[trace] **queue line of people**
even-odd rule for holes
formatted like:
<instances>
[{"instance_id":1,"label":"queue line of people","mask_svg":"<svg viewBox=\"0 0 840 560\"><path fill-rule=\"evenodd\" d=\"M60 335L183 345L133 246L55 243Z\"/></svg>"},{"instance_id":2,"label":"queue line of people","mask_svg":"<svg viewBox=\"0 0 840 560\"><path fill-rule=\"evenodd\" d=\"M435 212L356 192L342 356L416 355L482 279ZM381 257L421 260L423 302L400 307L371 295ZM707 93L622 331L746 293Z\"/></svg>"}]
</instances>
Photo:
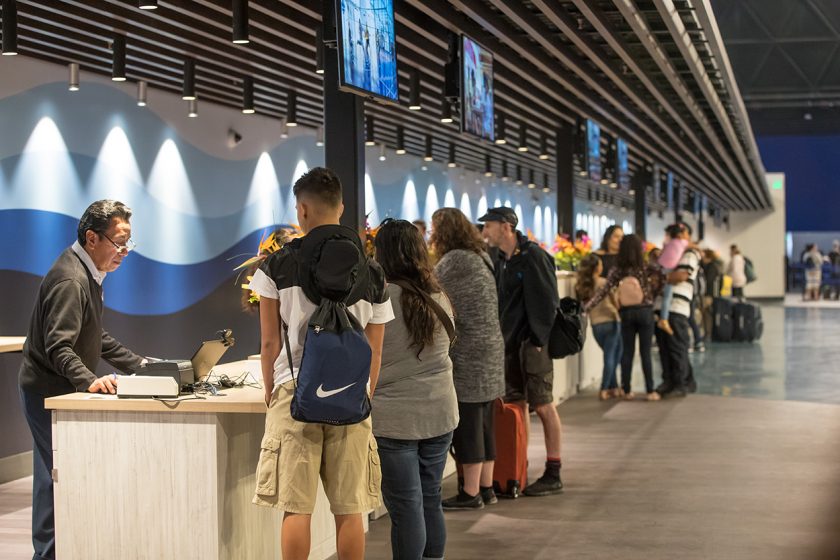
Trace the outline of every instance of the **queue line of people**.
<instances>
[{"instance_id":1,"label":"queue line of people","mask_svg":"<svg viewBox=\"0 0 840 560\"><path fill-rule=\"evenodd\" d=\"M458 209L444 208L433 214L431 242L438 260L433 266L426 243L414 223L389 219L381 227L375 241L375 259L369 262L362 298L347 307L364 331L370 347L370 417L356 424L338 425L301 422L291 417L290 406L296 387L292 372L300 370L307 324L316 306L307 296L295 271L295 240L264 259L249 286L259 297L262 375L267 413L256 476L254 504L283 509L281 544L284 559L307 558L310 548L310 523L320 479L335 517L338 555L342 558L364 558L363 515L384 502L392 517L392 550L395 558L444 558L446 531L443 509L474 509L498 502L492 486L495 450L493 401L504 396L522 409L526 424L530 407L535 409L545 431L546 460L543 475L522 491L527 496L545 496L561 492L561 422L552 398L553 368L546 348L558 298L552 259L517 230L518 218L511 208L494 208L482 217L483 237ZM146 359L122 346L102 329L102 282L106 274L115 271L133 248L129 208L114 200L93 202L79 222L77 242L60 256L42 283L27 337L21 374L21 398L35 442L33 493L33 544L36 558L55 558L51 438L44 398L76 391L116 393L118 376L94 376L100 358L127 374L137 369ZM332 171L317 167L302 176L293 187L299 223L305 234L321 228L337 228L343 210L341 183ZM465 476L456 496L442 500L441 479L448 449L453 446ZM457 339L450 338L445 322L454 323Z\"/></svg>"}]
</instances>

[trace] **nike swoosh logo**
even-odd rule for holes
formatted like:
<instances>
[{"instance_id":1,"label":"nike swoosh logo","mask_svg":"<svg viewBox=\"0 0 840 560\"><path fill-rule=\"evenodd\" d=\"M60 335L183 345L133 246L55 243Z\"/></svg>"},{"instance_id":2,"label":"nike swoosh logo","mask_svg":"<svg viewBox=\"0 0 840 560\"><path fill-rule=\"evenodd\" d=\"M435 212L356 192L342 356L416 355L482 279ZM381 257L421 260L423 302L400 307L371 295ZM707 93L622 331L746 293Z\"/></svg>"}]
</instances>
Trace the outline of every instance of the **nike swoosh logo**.
<instances>
[{"instance_id":1,"label":"nike swoosh logo","mask_svg":"<svg viewBox=\"0 0 840 560\"><path fill-rule=\"evenodd\" d=\"M326 398L342 392L343 391L349 388L355 384L355 382L345 386L337 389L331 390L324 390L322 383L316 390L316 396L320 398Z\"/></svg>"}]
</instances>

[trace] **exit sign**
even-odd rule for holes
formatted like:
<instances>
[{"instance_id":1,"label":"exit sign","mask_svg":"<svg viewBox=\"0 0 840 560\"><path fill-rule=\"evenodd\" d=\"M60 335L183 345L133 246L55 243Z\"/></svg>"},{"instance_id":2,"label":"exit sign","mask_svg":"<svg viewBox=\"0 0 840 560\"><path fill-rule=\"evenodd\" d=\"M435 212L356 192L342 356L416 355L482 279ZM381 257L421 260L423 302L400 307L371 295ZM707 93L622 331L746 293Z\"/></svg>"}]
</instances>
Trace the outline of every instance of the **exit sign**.
<instances>
[{"instance_id":1,"label":"exit sign","mask_svg":"<svg viewBox=\"0 0 840 560\"><path fill-rule=\"evenodd\" d=\"M772 184L772 188L775 190L782 190L783 186L783 181L780 179L776 179L778 180L774 180Z\"/></svg>"}]
</instances>

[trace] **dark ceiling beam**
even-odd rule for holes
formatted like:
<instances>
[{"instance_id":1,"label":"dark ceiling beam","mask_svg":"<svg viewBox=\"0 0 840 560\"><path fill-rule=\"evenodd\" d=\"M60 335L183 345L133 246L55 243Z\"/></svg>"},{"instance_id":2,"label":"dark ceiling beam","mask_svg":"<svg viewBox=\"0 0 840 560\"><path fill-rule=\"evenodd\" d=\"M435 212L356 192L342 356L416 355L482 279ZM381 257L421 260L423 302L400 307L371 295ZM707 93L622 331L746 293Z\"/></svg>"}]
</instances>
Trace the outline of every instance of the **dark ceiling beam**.
<instances>
[{"instance_id":1,"label":"dark ceiling beam","mask_svg":"<svg viewBox=\"0 0 840 560\"><path fill-rule=\"evenodd\" d=\"M728 179L729 188L735 188L730 178L738 176L735 164L705 115L696 103L687 88L673 90L674 95L688 111L705 134L708 142L715 154L711 153L702 139L698 138L693 128L687 124L677 110L675 104L664 96L660 85L654 83L654 77L639 65L636 58L630 52L629 46L607 18L606 14L594 5L584 0L573 0L576 7L595 29L599 35L626 66L640 81L664 110L668 112L681 129L698 148L706 163L716 170L721 178ZM713 184L698 186L705 194L712 195L712 191L719 191L718 185ZM728 167L730 176L723 170L717 160L720 153ZM748 187L742 178L739 182L741 189ZM672 87L678 87L682 82L671 82ZM535 5L545 4L544 0L536 0ZM571 33L576 33L572 28Z\"/></svg>"},{"instance_id":2,"label":"dark ceiling beam","mask_svg":"<svg viewBox=\"0 0 840 560\"><path fill-rule=\"evenodd\" d=\"M758 158L748 158L744 147L736 134L732 122L724 108L723 102L715 89L712 85L708 73L702 64L701 59L692 41L686 37L684 25L681 18L672 16L676 10L673 0L653 0L659 14L668 29L684 60L688 62L695 80L700 87L718 120L723 127L726 139L745 173L749 173L753 181L754 188L746 191L755 204L754 209L758 209L771 203L765 182L763 166Z\"/></svg>"},{"instance_id":3,"label":"dark ceiling beam","mask_svg":"<svg viewBox=\"0 0 840 560\"><path fill-rule=\"evenodd\" d=\"M549 79L559 84L585 103L592 103L591 99L596 98L579 76L573 76L559 70L556 60L567 59L572 69L579 65L570 60L566 49L562 49L550 42L546 43L543 38L528 35L543 43L556 58L549 58L526 40L521 32L517 32L500 18L498 14L474 0L451 0L451 4L477 22L491 33L501 40L516 47L516 57L520 60L515 60L511 63L523 68L523 59L538 66ZM613 106L620 112L620 116L613 116L612 109L599 105L600 111L612 122L620 123L618 129L613 128L613 133L627 139L631 143L636 142L642 149L646 148L651 157L651 161L663 161L662 153L671 156L663 162L683 177L698 185L712 182L713 178L703 166L688 165L684 158L676 153L672 146L662 140L660 135L652 130L642 118L630 111L610 92L598 84L596 80L584 72L584 76L595 86L595 91L607 96ZM738 209L742 205L728 193L723 193L728 195L723 199ZM639 131L624 133L623 129L627 120L635 126ZM579 114L588 118L593 118L603 125L603 119L593 116L590 111L582 110ZM431 3L427 0L423 4Z\"/></svg>"}]
</instances>

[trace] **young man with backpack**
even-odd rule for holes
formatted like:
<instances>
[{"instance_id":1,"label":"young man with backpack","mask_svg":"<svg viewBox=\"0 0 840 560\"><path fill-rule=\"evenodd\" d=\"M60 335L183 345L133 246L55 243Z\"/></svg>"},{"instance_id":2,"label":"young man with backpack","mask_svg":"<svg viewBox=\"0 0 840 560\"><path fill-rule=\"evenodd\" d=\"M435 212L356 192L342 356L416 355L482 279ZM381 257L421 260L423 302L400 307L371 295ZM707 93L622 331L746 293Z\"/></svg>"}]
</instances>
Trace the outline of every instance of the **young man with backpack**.
<instances>
[{"instance_id":1,"label":"young man with backpack","mask_svg":"<svg viewBox=\"0 0 840 560\"><path fill-rule=\"evenodd\" d=\"M499 295L500 322L505 344L505 363L506 401L519 405L525 419L526 433L529 432L529 405L535 409L543 425L547 457L544 475L525 488L523 494L530 496L544 496L561 492L563 487L560 476L561 462L561 422L553 397L553 363L549 355L547 346L559 303L554 261L547 253L516 230L519 218L510 207L491 208L479 221L484 223L483 234L490 246L499 248L499 256L495 264L495 272Z\"/></svg>"},{"instance_id":2,"label":"young man with backpack","mask_svg":"<svg viewBox=\"0 0 840 560\"><path fill-rule=\"evenodd\" d=\"M338 224L343 210L341 185L336 175L326 168L314 168L302 176L293 186L298 219L305 236L292 241L266 259L255 274L249 287L260 296L261 359L267 409L265 434L261 446L254 503L284 510L281 541L283 559L307 559L310 549L310 524L320 478L335 518L338 556L343 559L363 559L365 543L362 515L379 506L381 473L376 443L371 431L370 404L364 388L368 378L372 395L379 373L385 323L394 318L381 267L365 258L363 246L357 232ZM359 345L359 340L366 338L369 347Z\"/></svg>"}]
</instances>

